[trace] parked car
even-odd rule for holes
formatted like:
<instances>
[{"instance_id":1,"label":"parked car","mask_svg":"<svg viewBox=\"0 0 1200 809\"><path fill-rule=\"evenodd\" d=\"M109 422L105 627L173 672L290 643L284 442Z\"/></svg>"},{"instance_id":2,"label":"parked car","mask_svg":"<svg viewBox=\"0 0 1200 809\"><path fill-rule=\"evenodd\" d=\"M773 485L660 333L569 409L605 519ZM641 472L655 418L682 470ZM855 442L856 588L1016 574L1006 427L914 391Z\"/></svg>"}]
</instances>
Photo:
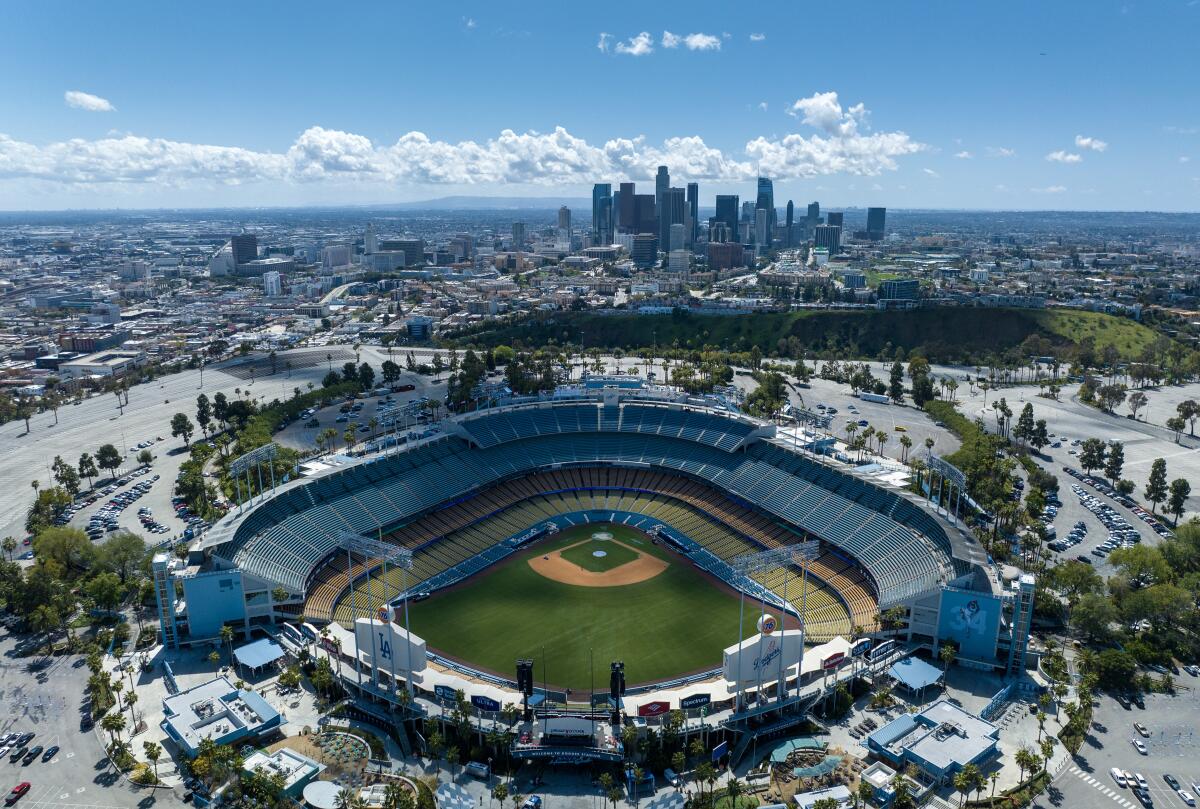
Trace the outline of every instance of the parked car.
<instances>
[{"instance_id":1,"label":"parked car","mask_svg":"<svg viewBox=\"0 0 1200 809\"><path fill-rule=\"evenodd\" d=\"M5 803L9 806L13 805L31 789L31 782L21 782L12 789L6 798Z\"/></svg>"}]
</instances>

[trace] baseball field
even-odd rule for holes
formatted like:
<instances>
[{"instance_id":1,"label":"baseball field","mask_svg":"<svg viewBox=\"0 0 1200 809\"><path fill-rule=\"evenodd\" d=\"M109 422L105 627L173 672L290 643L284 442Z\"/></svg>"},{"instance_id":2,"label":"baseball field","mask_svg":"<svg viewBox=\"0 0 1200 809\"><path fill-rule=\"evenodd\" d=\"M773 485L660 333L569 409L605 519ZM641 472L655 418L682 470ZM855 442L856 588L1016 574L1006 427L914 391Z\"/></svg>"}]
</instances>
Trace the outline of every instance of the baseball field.
<instances>
[{"instance_id":1,"label":"baseball field","mask_svg":"<svg viewBox=\"0 0 1200 809\"><path fill-rule=\"evenodd\" d=\"M532 658L536 663L535 679L554 688L583 692L595 688L606 688L610 661L624 660L628 684L651 682L721 665L721 651L738 640L739 601L732 590L723 588L684 557L653 544L650 537L622 525L595 524L573 528L539 542L461 584L410 607L412 629L436 651L478 667L512 678L516 658ZM757 602L746 602L745 632L752 635L758 615Z\"/></svg>"}]
</instances>

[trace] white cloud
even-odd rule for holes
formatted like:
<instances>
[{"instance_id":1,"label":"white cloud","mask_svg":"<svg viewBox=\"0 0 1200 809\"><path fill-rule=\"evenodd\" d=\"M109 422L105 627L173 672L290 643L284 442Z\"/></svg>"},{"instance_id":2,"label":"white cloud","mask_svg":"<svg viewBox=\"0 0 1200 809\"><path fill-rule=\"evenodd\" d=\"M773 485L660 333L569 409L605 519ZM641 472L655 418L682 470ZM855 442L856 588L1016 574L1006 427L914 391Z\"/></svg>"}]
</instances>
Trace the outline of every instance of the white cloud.
<instances>
[{"instance_id":1,"label":"white cloud","mask_svg":"<svg viewBox=\"0 0 1200 809\"><path fill-rule=\"evenodd\" d=\"M972 159L974 156L970 151L964 150L956 153L953 157L960 159Z\"/></svg>"},{"instance_id":2,"label":"white cloud","mask_svg":"<svg viewBox=\"0 0 1200 809\"><path fill-rule=\"evenodd\" d=\"M758 108L763 111L768 111L768 101L762 101L758 103Z\"/></svg>"},{"instance_id":3,"label":"white cloud","mask_svg":"<svg viewBox=\"0 0 1200 809\"><path fill-rule=\"evenodd\" d=\"M1093 137L1086 137L1082 135L1076 135L1074 141L1077 148L1088 149L1099 152L1104 152L1108 146L1107 142Z\"/></svg>"},{"instance_id":4,"label":"white cloud","mask_svg":"<svg viewBox=\"0 0 1200 809\"><path fill-rule=\"evenodd\" d=\"M677 48L681 44L690 50L719 50L721 46L721 40L717 36L703 33L693 33L685 35L680 35L664 30L661 41L662 47L669 49Z\"/></svg>"},{"instance_id":5,"label":"white cloud","mask_svg":"<svg viewBox=\"0 0 1200 809\"><path fill-rule=\"evenodd\" d=\"M274 152L118 134L94 140L75 139L38 145L0 134L0 180L83 187L108 186L116 190L158 184L179 187L273 183L293 184L340 183L372 184L392 188L398 185L583 185L597 181L644 180L652 177L658 164L670 164L673 174L695 181L751 182L759 173L784 180L839 174L872 176L896 169L898 158L927 149L903 132L862 132L858 128L866 113L860 106L830 118L827 99L805 116L821 131L810 135L794 133L781 137L757 137L747 142L741 151L715 149L697 135L667 138L659 144L650 144L642 137L612 139L592 144L560 127L546 133L503 131L493 139L452 142L434 139L419 131L408 132L389 145L352 132L310 126L284 151Z\"/></svg>"},{"instance_id":6,"label":"white cloud","mask_svg":"<svg viewBox=\"0 0 1200 809\"><path fill-rule=\"evenodd\" d=\"M1015 150L1007 147L995 147L989 146L986 150L989 157L1004 158L1014 157L1016 154Z\"/></svg>"},{"instance_id":7,"label":"white cloud","mask_svg":"<svg viewBox=\"0 0 1200 809\"><path fill-rule=\"evenodd\" d=\"M856 134L860 123L864 123L867 113L864 105L860 103L844 110L840 103L836 92L815 93L811 97L796 100L789 111L790 115L800 118L804 123L824 131L832 135L849 136Z\"/></svg>"},{"instance_id":8,"label":"white cloud","mask_svg":"<svg viewBox=\"0 0 1200 809\"><path fill-rule=\"evenodd\" d=\"M465 17L463 20L464 25L467 29L471 29L475 28L477 24L475 20L469 17Z\"/></svg>"},{"instance_id":9,"label":"white cloud","mask_svg":"<svg viewBox=\"0 0 1200 809\"><path fill-rule=\"evenodd\" d=\"M1188 156L1180 156L1178 160L1179 163L1184 164L1190 162L1191 158Z\"/></svg>"},{"instance_id":10,"label":"white cloud","mask_svg":"<svg viewBox=\"0 0 1200 809\"><path fill-rule=\"evenodd\" d=\"M637 56L646 55L653 52L653 41L651 35L644 31L626 41L618 41L615 48L616 53Z\"/></svg>"},{"instance_id":11,"label":"white cloud","mask_svg":"<svg viewBox=\"0 0 1200 809\"><path fill-rule=\"evenodd\" d=\"M609 51L609 42L611 38L610 34L606 32L600 32L597 47L601 52L606 53Z\"/></svg>"},{"instance_id":12,"label":"white cloud","mask_svg":"<svg viewBox=\"0 0 1200 809\"><path fill-rule=\"evenodd\" d=\"M86 92L72 90L64 93L65 103L70 107L92 112L111 112L116 110L109 100Z\"/></svg>"},{"instance_id":13,"label":"white cloud","mask_svg":"<svg viewBox=\"0 0 1200 809\"><path fill-rule=\"evenodd\" d=\"M1070 153L1063 150L1057 150L1046 155L1045 160L1052 162L1056 162L1072 164L1082 162L1082 156L1076 153Z\"/></svg>"},{"instance_id":14,"label":"white cloud","mask_svg":"<svg viewBox=\"0 0 1200 809\"><path fill-rule=\"evenodd\" d=\"M930 168L923 168L922 171L927 175L934 178L940 178L940 174L934 170Z\"/></svg>"},{"instance_id":15,"label":"white cloud","mask_svg":"<svg viewBox=\"0 0 1200 809\"><path fill-rule=\"evenodd\" d=\"M1058 194L1066 192L1067 188L1061 185L1054 185L1040 188L1036 187L1030 188L1030 192L1041 194Z\"/></svg>"},{"instance_id":16,"label":"white cloud","mask_svg":"<svg viewBox=\"0 0 1200 809\"><path fill-rule=\"evenodd\" d=\"M765 40L767 36L763 33L751 33L749 36L750 41L755 42L761 42Z\"/></svg>"}]
</instances>

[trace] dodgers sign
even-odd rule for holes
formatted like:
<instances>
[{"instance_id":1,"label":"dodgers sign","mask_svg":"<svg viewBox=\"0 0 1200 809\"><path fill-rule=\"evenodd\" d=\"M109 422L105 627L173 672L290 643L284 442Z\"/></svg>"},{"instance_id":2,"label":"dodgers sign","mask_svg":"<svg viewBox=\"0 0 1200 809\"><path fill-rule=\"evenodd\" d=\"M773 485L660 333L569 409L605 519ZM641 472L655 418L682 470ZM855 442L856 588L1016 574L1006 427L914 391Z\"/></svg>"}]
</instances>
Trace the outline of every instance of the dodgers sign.
<instances>
[{"instance_id":1,"label":"dodgers sign","mask_svg":"<svg viewBox=\"0 0 1200 809\"><path fill-rule=\"evenodd\" d=\"M414 672L424 671L427 663L425 641L415 635L409 636L402 627L389 621L360 618L355 621L354 634L358 652L365 662L383 671L404 672L410 663Z\"/></svg>"},{"instance_id":2,"label":"dodgers sign","mask_svg":"<svg viewBox=\"0 0 1200 809\"><path fill-rule=\"evenodd\" d=\"M724 650L724 678L731 682L767 682L778 679L781 665L785 673L789 666L794 666L798 662L802 647L802 633L798 630L775 631L772 635L759 634Z\"/></svg>"}]
</instances>

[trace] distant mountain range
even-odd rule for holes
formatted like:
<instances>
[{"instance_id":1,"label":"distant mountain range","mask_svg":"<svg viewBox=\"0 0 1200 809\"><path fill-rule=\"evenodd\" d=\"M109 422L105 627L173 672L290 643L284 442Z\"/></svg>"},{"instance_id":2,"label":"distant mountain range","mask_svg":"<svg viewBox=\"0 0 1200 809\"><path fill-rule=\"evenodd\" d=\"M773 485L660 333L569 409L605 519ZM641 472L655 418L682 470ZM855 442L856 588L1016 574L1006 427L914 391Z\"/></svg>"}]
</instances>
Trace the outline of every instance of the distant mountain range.
<instances>
[{"instance_id":1,"label":"distant mountain range","mask_svg":"<svg viewBox=\"0 0 1200 809\"><path fill-rule=\"evenodd\" d=\"M590 198L550 197L459 196L449 196L436 199L401 203L385 206L391 208L411 210L471 210L556 209L563 205L575 209L586 207L590 209L591 203Z\"/></svg>"}]
</instances>

